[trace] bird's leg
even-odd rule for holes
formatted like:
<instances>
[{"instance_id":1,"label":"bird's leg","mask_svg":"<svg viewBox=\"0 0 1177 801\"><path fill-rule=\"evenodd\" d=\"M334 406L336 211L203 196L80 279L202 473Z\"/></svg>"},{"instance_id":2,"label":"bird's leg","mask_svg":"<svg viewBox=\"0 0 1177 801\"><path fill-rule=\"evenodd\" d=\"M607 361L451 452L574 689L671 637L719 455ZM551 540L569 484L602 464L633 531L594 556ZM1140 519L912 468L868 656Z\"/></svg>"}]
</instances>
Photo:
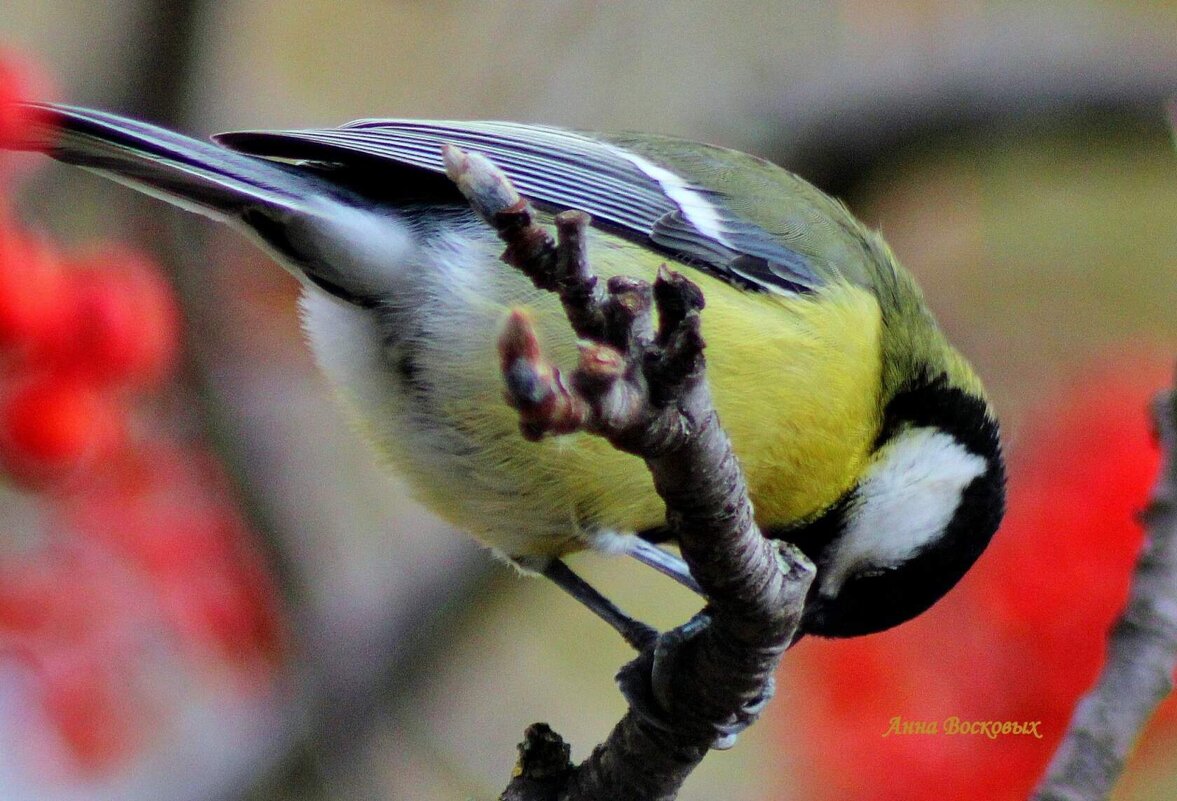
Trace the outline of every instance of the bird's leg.
<instances>
[{"instance_id":1,"label":"bird's leg","mask_svg":"<svg viewBox=\"0 0 1177 801\"><path fill-rule=\"evenodd\" d=\"M670 702L669 676L673 676L682 650L711 624L710 615L704 610L681 626L658 635L649 657L648 674L634 669L622 671L618 678L622 692L635 712L655 726L666 725L659 710L667 708ZM634 536L626 539L623 553L671 578L699 595L704 595L683 559L639 537ZM770 677L761 694L751 700L737 713L715 730L716 737L712 747L719 750L731 749L739 734L757 719L775 693L775 681ZM790 641L790 647L802 636L799 630ZM633 665L641 664L644 660L640 658Z\"/></svg>"},{"instance_id":2,"label":"bird's leg","mask_svg":"<svg viewBox=\"0 0 1177 801\"><path fill-rule=\"evenodd\" d=\"M704 594L701 588L691 574L687 565L683 559L637 536L631 536L626 539L623 553L667 576L693 592L701 596Z\"/></svg>"},{"instance_id":3,"label":"bird's leg","mask_svg":"<svg viewBox=\"0 0 1177 801\"><path fill-rule=\"evenodd\" d=\"M526 569L533 570L546 577L618 632L636 650L640 652L650 647L660 637L657 630L629 616L558 559L539 559L515 558L516 562Z\"/></svg>"},{"instance_id":4,"label":"bird's leg","mask_svg":"<svg viewBox=\"0 0 1177 801\"><path fill-rule=\"evenodd\" d=\"M672 730L675 724L667 718L666 709L670 707L670 676L674 675L681 652L712 623L706 610L696 615L680 627L663 633L627 615L572 570L561 559L549 559L518 557L513 560L524 568L542 574L617 631L640 655L624 667L617 677L623 695L634 712L657 729ZM723 750L733 746L739 733L755 720L772 695L774 684L770 681L764 694L748 704L742 710L716 729L712 747ZM673 555L645 542L648 547L641 552L658 551L675 561ZM678 581L678 575L666 573ZM693 583L688 571L685 575Z\"/></svg>"},{"instance_id":5,"label":"bird's leg","mask_svg":"<svg viewBox=\"0 0 1177 801\"><path fill-rule=\"evenodd\" d=\"M682 625L658 635L651 648L643 650L637 658L623 667L616 678L622 693L633 712L655 728L671 731L678 725L665 711L674 707L672 684L680 662L702 634L713 624L709 610L704 609ZM756 720L773 696L776 682L770 676L759 694L745 702L743 706L724 721L713 725L712 730L714 737L711 747L718 750L730 749L736 742L739 734Z\"/></svg>"}]
</instances>

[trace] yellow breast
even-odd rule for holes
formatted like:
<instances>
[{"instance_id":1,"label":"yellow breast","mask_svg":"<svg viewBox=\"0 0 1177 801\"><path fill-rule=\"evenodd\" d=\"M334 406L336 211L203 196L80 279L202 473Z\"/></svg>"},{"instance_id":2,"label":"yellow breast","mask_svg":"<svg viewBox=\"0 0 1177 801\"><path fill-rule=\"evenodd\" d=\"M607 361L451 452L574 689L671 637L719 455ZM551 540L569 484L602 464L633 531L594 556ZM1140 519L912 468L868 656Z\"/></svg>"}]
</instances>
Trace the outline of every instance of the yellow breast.
<instances>
[{"instance_id":1,"label":"yellow breast","mask_svg":"<svg viewBox=\"0 0 1177 801\"><path fill-rule=\"evenodd\" d=\"M797 298L742 294L711 278L703 325L708 369L717 407L745 472L759 523L764 527L792 523L815 514L837 500L853 484L865 464L880 423L880 314L876 300L866 291L846 284L827 289L822 295Z\"/></svg>"},{"instance_id":2,"label":"yellow breast","mask_svg":"<svg viewBox=\"0 0 1177 801\"><path fill-rule=\"evenodd\" d=\"M529 281L501 264L471 293L452 288L445 339L420 357L420 376L429 394L398 395L390 385L350 394L363 426L424 502L440 515L508 555L554 555L586 547L580 534L597 530L638 531L663 524L665 511L643 463L588 435L571 435L530 443L520 437L516 414L503 401L495 343L499 327L511 306L530 307L548 357L568 370L576 364L576 343L556 297L534 290ZM791 297L745 292L699 271L687 272L706 294L703 324L709 378L718 411L747 476L758 520L764 526L788 524L817 513L841 496L861 471L879 425L880 319L877 303L867 291L848 285L833 285L818 295ZM652 281L661 260L625 242L609 237L595 250L593 266L601 276L624 274ZM342 377L344 388L367 379Z\"/></svg>"},{"instance_id":3,"label":"yellow breast","mask_svg":"<svg viewBox=\"0 0 1177 801\"><path fill-rule=\"evenodd\" d=\"M719 280L691 275L703 288L707 299L703 327L709 376L718 412L746 474L758 522L764 526L784 524L808 517L834 502L851 486L866 460L879 423L879 316L877 303L862 290L842 286L822 298L786 299L774 296L741 293ZM585 453L580 481L589 480L600 521L630 531L662 524L663 509L640 465L631 459L614 459L600 444ZM617 493L617 487L640 487L642 491ZM610 497L619 494L630 498L622 503Z\"/></svg>"}]
</instances>

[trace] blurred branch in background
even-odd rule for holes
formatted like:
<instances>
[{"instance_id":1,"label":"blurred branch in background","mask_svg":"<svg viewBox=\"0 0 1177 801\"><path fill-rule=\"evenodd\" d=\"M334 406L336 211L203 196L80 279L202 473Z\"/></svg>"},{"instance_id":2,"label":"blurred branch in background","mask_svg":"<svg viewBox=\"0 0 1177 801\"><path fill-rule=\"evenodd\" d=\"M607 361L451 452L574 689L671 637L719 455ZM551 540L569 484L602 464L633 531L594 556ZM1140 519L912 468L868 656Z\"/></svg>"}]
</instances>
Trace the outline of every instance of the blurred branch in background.
<instances>
[{"instance_id":1,"label":"blurred branch in background","mask_svg":"<svg viewBox=\"0 0 1177 801\"><path fill-rule=\"evenodd\" d=\"M1047 128L1076 121L1096 130L1128 124L1161 125L1160 109L1177 85L1177 43L1167 25L1151 26L1147 18L1118 18L1098 6L1075 7L1065 16L1048 7L1016 4L945 31L936 48L896 46L840 61L817 80L793 83L773 102L766 123L768 154L828 192L844 196L881 166L905 151L982 132L991 137L1004 129Z\"/></svg>"}]
</instances>

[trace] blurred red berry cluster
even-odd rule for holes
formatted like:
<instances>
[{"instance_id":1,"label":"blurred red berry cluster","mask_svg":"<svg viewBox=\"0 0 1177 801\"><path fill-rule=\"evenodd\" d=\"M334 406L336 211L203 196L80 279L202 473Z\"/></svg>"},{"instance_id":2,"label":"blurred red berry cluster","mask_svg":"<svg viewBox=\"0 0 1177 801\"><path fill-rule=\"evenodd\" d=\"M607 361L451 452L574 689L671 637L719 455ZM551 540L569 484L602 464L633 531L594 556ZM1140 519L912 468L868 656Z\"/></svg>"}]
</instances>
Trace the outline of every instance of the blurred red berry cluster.
<instances>
[{"instance_id":1,"label":"blurred red berry cluster","mask_svg":"<svg viewBox=\"0 0 1177 801\"><path fill-rule=\"evenodd\" d=\"M1123 606L1143 534L1135 516L1147 500L1160 461L1147 414L1149 399L1172 381L1167 360L1144 353L1125 354L1082 371L1081 380L1043 409L1015 437L1009 452L1008 514L990 549L957 589L926 615L889 632L856 640L805 643L792 655L797 702L782 715L782 724L800 732L789 745L804 752L813 798L913 801L950 798L1025 799L1041 776L1067 726L1076 701L1090 688L1102 665L1108 630ZM1035 733L1006 729L965 734L952 731L951 717L963 722L1038 723ZM1172 700L1161 708L1151 732L1174 728L1177 706Z\"/></svg>"},{"instance_id":2,"label":"blurred red berry cluster","mask_svg":"<svg viewBox=\"0 0 1177 801\"><path fill-rule=\"evenodd\" d=\"M161 390L175 367L180 343L180 315L170 288L151 259L124 247L106 245L71 254L18 224L8 202L9 181L0 162L0 482L0 497L34 508L25 531L0 533L0 675L21 675L77 767L100 769L135 751L145 733L166 725L168 699L136 677L139 660L159 642L205 671L263 686L273 679L282 640L275 583L215 459L198 443L178 443L144 403ZM21 139L23 121L14 104L30 81L18 60L0 53L0 142Z\"/></svg>"},{"instance_id":3,"label":"blurred red berry cluster","mask_svg":"<svg viewBox=\"0 0 1177 801\"><path fill-rule=\"evenodd\" d=\"M0 217L0 359L4 372L4 389L0 402L0 463L8 477L34 488L57 489L88 478L95 466L117 458L121 450L133 446L129 439L129 418L140 393L157 388L175 363L178 344L178 312L168 287L151 261L124 248L106 247L81 255L64 254L48 242L19 228L10 216Z\"/></svg>"}]
</instances>

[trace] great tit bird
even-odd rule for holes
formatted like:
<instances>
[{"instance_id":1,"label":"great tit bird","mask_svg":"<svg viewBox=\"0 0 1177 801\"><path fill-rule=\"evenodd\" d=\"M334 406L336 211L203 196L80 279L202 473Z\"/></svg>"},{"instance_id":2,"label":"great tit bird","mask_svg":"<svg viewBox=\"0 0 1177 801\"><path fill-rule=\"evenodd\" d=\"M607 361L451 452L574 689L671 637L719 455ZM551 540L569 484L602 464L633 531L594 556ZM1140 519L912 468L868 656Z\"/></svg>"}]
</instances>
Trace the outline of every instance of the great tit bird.
<instances>
[{"instance_id":1,"label":"great tit bird","mask_svg":"<svg viewBox=\"0 0 1177 801\"><path fill-rule=\"evenodd\" d=\"M500 262L501 244L444 175L443 144L482 154L500 168L547 221L562 209L590 213L589 259L598 276L626 275L652 282L661 264L678 265L704 292L708 375L717 409L744 470L759 524L765 535L794 542L818 568L798 631L835 638L881 631L920 614L952 588L986 548L1004 513L1004 471L997 424L977 376L937 326L912 276L901 267L880 237L857 222L843 205L773 163L735 151L663 136L587 133L517 123L362 120L335 129L223 133L211 144L109 113L36 103L27 107L39 133L26 144L243 231L304 283L303 323L315 356L370 440L433 511L517 563L548 574L591 603L606 604L564 568L560 557L586 548L631 554L690 585L689 575L677 557L649 543L665 540L664 509L643 463L584 433L525 442L503 394L494 340L511 307L528 307L553 362L575 363L576 344L558 300Z\"/></svg>"}]
</instances>

